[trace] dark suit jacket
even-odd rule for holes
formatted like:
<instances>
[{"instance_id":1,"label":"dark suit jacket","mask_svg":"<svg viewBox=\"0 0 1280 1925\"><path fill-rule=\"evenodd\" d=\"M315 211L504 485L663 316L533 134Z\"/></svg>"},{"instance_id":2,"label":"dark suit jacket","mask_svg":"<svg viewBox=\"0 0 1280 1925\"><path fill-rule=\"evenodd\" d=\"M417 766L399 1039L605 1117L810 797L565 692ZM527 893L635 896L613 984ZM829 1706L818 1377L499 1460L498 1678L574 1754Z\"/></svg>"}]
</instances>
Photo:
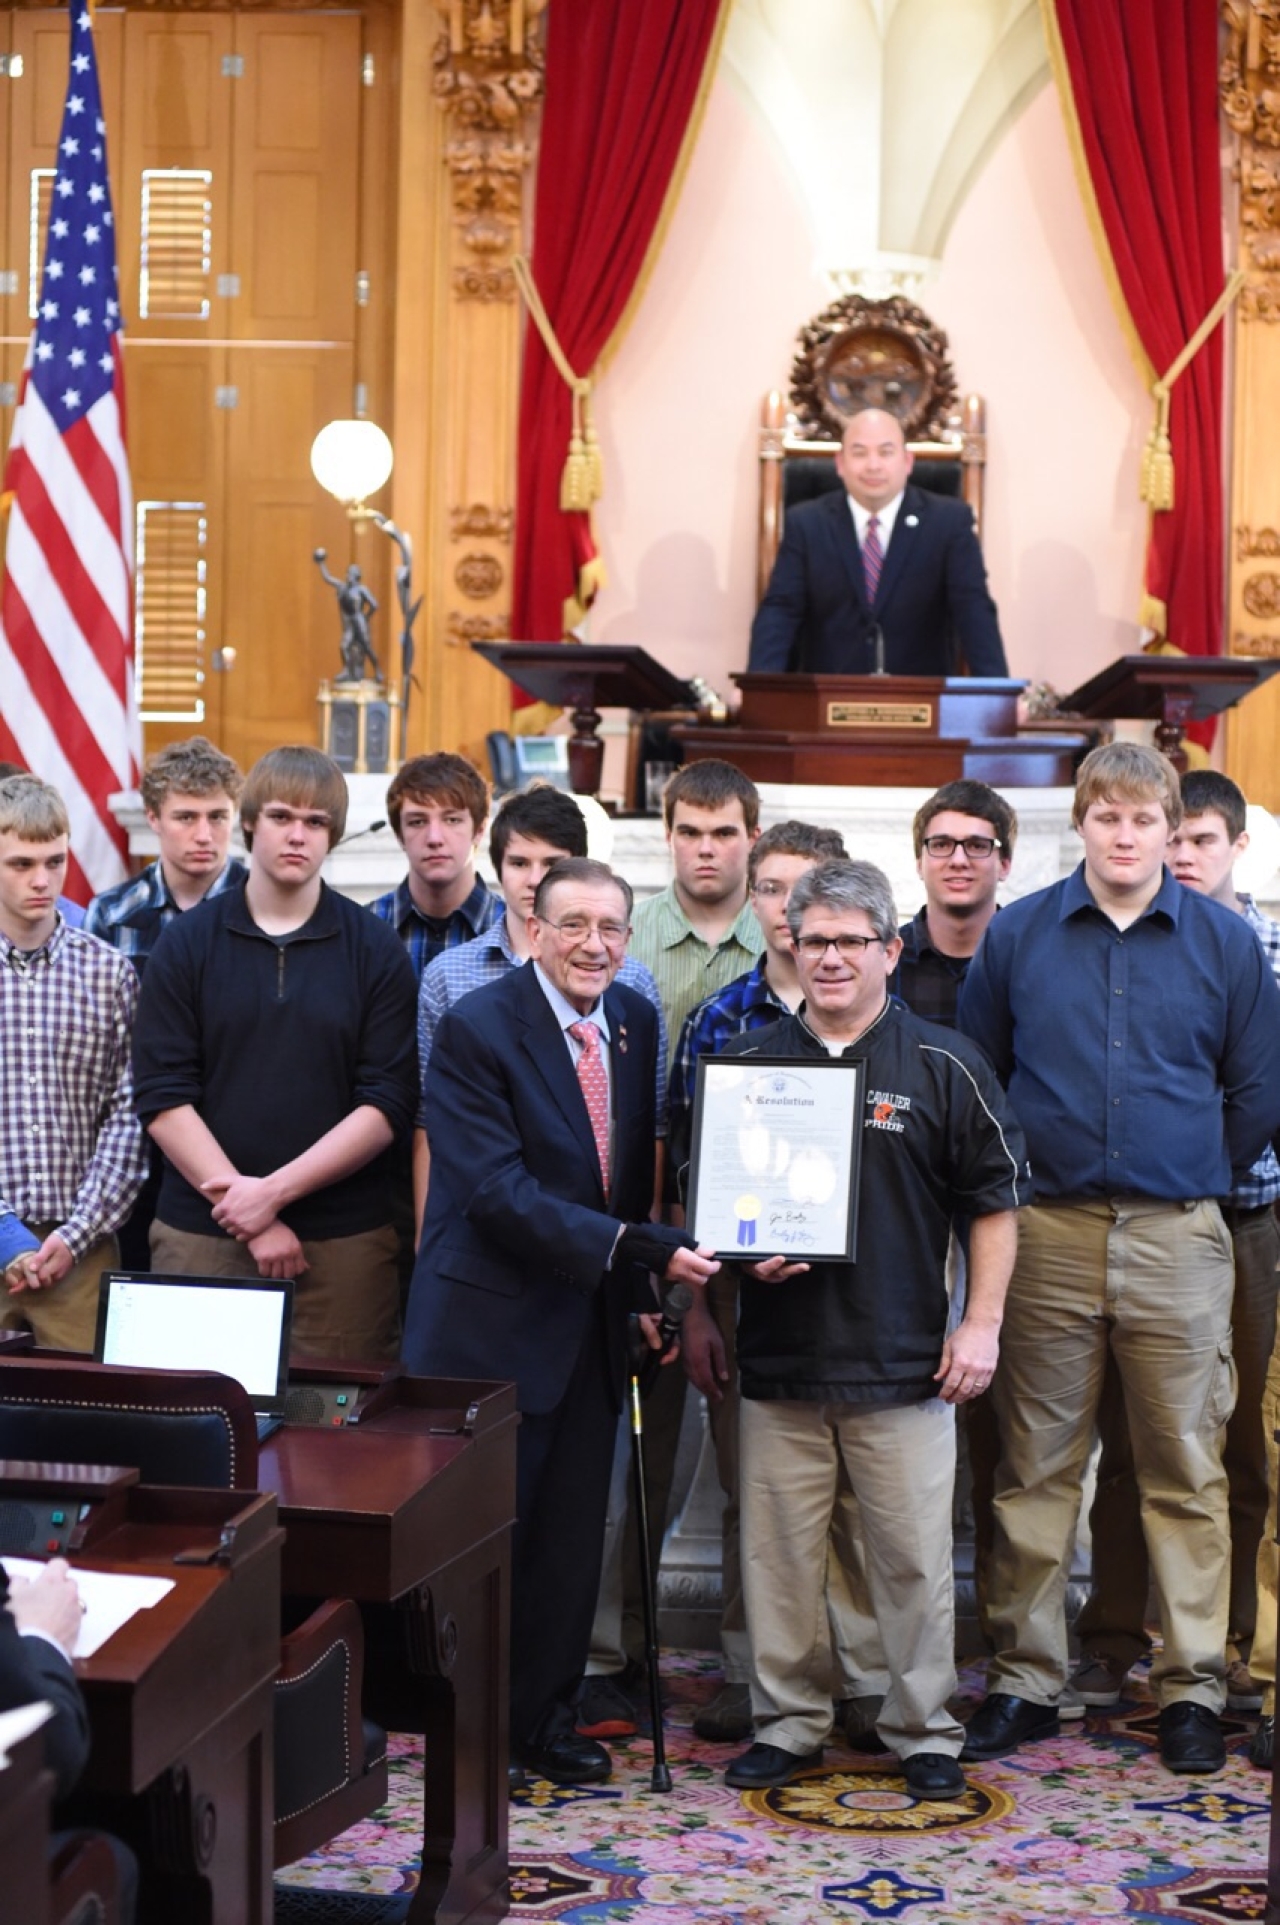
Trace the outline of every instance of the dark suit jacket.
<instances>
[{"instance_id":1,"label":"dark suit jacket","mask_svg":"<svg viewBox=\"0 0 1280 1925\"><path fill-rule=\"evenodd\" d=\"M616 1400L622 1397L627 1312L645 1303L643 1275L630 1265L606 1270L620 1226L649 1218L654 1176L656 1013L646 999L616 983L606 994L614 1129L610 1196L604 1196L592 1130L569 1050L531 963L468 995L447 1012L437 1031L423 1090L431 1159L429 1195L407 1313L403 1355L410 1370L431 1375L515 1380L522 1410L544 1413L560 1403L587 1330L594 1294L603 1291L608 1351Z\"/></svg>"},{"instance_id":2,"label":"dark suit jacket","mask_svg":"<svg viewBox=\"0 0 1280 1925\"><path fill-rule=\"evenodd\" d=\"M769 587L753 623L749 661L750 670L866 674L875 668L872 625L878 622L885 637L885 666L891 674L958 674L960 655L974 676L1006 676L1007 668L998 623L969 509L964 504L908 485L896 518L873 607L868 608L860 550L847 494L841 488L789 510Z\"/></svg>"},{"instance_id":3,"label":"dark suit jacket","mask_svg":"<svg viewBox=\"0 0 1280 1925\"><path fill-rule=\"evenodd\" d=\"M8 1577L0 1565L0 1710L13 1709L43 1699L54 1706L54 1716L44 1728L48 1763L55 1775L57 1800L65 1799L76 1783L89 1757L90 1739L87 1709L72 1667L52 1644L42 1638L21 1635L7 1605L9 1586Z\"/></svg>"}]
</instances>

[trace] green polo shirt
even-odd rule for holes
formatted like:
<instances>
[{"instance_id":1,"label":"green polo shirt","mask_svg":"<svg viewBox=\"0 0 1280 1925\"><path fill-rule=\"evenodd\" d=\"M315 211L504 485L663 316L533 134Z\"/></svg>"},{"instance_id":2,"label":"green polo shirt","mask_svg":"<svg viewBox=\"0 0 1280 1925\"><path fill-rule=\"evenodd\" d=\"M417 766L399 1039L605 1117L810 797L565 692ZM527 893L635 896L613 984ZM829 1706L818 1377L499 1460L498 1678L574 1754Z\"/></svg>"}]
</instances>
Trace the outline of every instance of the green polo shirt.
<instances>
[{"instance_id":1,"label":"green polo shirt","mask_svg":"<svg viewBox=\"0 0 1280 1925\"><path fill-rule=\"evenodd\" d=\"M666 1016L670 1051L674 1054L685 1018L704 997L720 990L752 968L765 946L762 933L749 899L718 945L713 946L695 929L679 902L672 884L659 894L638 903L632 915L633 929L628 953L644 963L656 980Z\"/></svg>"}]
</instances>

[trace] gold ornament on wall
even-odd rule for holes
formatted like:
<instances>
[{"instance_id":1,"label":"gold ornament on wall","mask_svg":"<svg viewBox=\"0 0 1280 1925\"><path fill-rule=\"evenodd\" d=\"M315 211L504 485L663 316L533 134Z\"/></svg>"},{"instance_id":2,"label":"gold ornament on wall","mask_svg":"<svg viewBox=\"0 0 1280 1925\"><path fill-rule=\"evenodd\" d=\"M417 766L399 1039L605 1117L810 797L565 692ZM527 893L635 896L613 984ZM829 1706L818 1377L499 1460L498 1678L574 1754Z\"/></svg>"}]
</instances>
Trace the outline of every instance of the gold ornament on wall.
<instances>
[{"instance_id":1,"label":"gold ornament on wall","mask_svg":"<svg viewBox=\"0 0 1280 1925\"><path fill-rule=\"evenodd\" d=\"M1243 524L1236 527L1236 559L1243 560L1257 557L1280 558L1280 530L1268 527L1254 530Z\"/></svg>"},{"instance_id":2,"label":"gold ornament on wall","mask_svg":"<svg viewBox=\"0 0 1280 1925\"><path fill-rule=\"evenodd\" d=\"M1280 614L1280 574L1272 571L1260 571L1246 578L1242 591L1242 599L1246 612L1260 619L1271 619Z\"/></svg>"},{"instance_id":3,"label":"gold ornament on wall","mask_svg":"<svg viewBox=\"0 0 1280 1925\"><path fill-rule=\"evenodd\" d=\"M1223 51L1219 69L1220 98L1224 117L1239 139L1238 155L1232 170L1240 189L1239 218L1243 264L1248 270L1248 279L1240 304L1244 320L1280 321L1280 84L1280 9L1274 0L1222 0Z\"/></svg>"},{"instance_id":4,"label":"gold ornament on wall","mask_svg":"<svg viewBox=\"0 0 1280 1925\"><path fill-rule=\"evenodd\" d=\"M433 90L451 124L443 158L449 171L454 218L464 247L473 258L453 270L453 285L459 298L484 302L514 299L514 285L506 262L518 242L525 178L535 153L531 124L542 97L545 82L541 19L548 0L453 0L438 8L443 24L434 53Z\"/></svg>"},{"instance_id":5,"label":"gold ornament on wall","mask_svg":"<svg viewBox=\"0 0 1280 1925\"><path fill-rule=\"evenodd\" d=\"M497 557L476 552L463 555L454 568L454 580L463 593L473 599L484 599L496 593L502 585L505 578L505 571Z\"/></svg>"},{"instance_id":6,"label":"gold ornament on wall","mask_svg":"<svg viewBox=\"0 0 1280 1925\"><path fill-rule=\"evenodd\" d=\"M453 609L446 617L446 641L453 646L468 646L477 641L503 641L510 638L510 614L491 616L468 614Z\"/></svg>"},{"instance_id":7,"label":"gold ornament on wall","mask_svg":"<svg viewBox=\"0 0 1280 1925\"><path fill-rule=\"evenodd\" d=\"M1232 655L1271 659L1280 657L1280 635L1272 634L1252 634L1237 630L1232 639Z\"/></svg>"},{"instance_id":8,"label":"gold ornament on wall","mask_svg":"<svg viewBox=\"0 0 1280 1925\"><path fill-rule=\"evenodd\" d=\"M804 326L800 334L800 351L793 362L790 398L802 429L839 438L848 419L862 408L880 408L899 417L908 441L946 438L949 418L957 406L958 390L945 332L921 309L899 295L878 301L853 293L839 298Z\"/></svg>"},{"instance_id":9,"label":"gold ornament on wall","mask_svg":"<svg viewBox=\"0 0 1280 1925\"><path fill-rule=\"evenodd\" d=\"M450 509L450 537L456 541L466 538L489 538L509 543L513 537L514 509L510 507L494 508L481 503L474 503L467 506L455 506Z\"/></svg>"}]
</instances>

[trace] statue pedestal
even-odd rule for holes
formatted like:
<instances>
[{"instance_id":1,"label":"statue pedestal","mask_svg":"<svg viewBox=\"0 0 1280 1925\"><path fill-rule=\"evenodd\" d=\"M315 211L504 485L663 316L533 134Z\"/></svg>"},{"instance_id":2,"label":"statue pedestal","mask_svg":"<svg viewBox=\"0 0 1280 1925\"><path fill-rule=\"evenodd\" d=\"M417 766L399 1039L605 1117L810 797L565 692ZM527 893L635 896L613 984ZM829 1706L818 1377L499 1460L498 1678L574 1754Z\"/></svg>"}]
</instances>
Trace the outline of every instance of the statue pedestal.
<instances>
[{"instance_id":1,"label":"statue pedestal","mask_svg":"<svg viewBox=\"0 0 1280 1925\"><path fill-rule=\"evenodd\" d=\"M395 724L399 706L399 692L369 678L356 682L323 680L319 686L318 699L321 749L332 757L346 774L386 773L389 769L396 739Z\"/></svg>"}]
</instances>

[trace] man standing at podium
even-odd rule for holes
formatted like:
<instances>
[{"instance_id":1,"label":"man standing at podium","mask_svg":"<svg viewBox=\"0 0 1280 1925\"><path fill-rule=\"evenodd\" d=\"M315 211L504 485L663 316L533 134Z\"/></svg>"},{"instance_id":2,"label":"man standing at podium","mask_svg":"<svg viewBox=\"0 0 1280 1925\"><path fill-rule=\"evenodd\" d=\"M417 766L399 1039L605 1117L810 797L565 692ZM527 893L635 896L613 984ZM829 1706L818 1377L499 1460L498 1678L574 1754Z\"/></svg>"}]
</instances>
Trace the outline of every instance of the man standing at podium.
<instances>
[{"instance_id":1,"label":"man standing at podium","mask_svg":"<svg viewBox=\"0 0 1280 1925\"><path fill-rule=\"evenodd\" d=\"M835 465L845 492L831 491L789 510L769 586L752 626L749 670L866 675L881 667L890 674L944 676L966 670L976 676L1005 677L1009 671L970 509L961 503L910 484L913 461L898 417L879 409L864 409L849 419Z\"/></svg>"}]
</instances>

